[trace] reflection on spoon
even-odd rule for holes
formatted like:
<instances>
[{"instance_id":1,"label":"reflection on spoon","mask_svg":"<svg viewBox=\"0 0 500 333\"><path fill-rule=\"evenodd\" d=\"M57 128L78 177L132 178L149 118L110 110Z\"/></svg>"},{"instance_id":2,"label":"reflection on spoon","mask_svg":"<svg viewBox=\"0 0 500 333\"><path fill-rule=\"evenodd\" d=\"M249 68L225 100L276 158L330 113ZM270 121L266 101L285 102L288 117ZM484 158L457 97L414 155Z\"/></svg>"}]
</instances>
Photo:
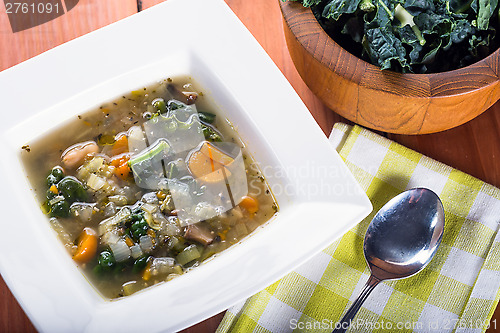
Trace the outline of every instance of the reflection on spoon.
<instances>
[{"instance_id":1,"label":"reflection on spoon","mask_svg":"<svg viewBox=\"0 0 500 333\"><path fill-rule=\"evenodd\" d=\"M345 332L363 303L374 288L383 280L405 278L417 273L427 265L435 254L443 236L445 219L443 206L438 196L431 190L424 188L415 188L402 193L392 199L382 207L372 220L367 230L364 241L364 255L370 269L371 274L363 290L340 321L336 324L334 332Z\"/></svg>"}]
</instances>

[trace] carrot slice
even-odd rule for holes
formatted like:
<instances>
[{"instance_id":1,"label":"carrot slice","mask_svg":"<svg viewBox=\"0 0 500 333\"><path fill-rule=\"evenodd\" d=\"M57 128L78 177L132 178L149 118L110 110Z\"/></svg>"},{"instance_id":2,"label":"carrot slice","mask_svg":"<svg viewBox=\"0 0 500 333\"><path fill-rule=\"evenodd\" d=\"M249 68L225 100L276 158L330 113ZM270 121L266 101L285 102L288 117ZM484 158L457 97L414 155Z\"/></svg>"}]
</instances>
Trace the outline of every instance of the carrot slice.
<instances>
[{"instance_id":1,"label":"carrot slice","mask_svg":"<svg viewBox=\"0 0 500 333\"><path fill-rule=\"evenodd\" d=\"M250 196L244 196L239 204L241 207L248 211L248 213L253 214L257 212L259 208L259 205L258 201L254 198Z\"/></svg>"},{"instance_id":2,"label":"carrot slice","mask_svg":"<svg viewBox=\"0 0 500 333\"><path fill-rule=\"evenodd\" d=\"M228 155L220 150L216 147L212 145L208 142L204 142L202 146L200 148L200 152L209 157L214 161L224 165L227 165L233 162L233 158Z\"/></svg>"},{"instance_id":3,"label":"carrot slice","mask_svg":"<svg viewBox=\"0 0 500 333\"><path fill-rule=\"evenodd\" d=\"M75 261L82 264L90 261L95 255L97 251L98 241L97 233L91 228L85 227L79 237L77 249L73 257Z\"/></svg>"},{"instance_id":4,"label":"carrot slice","mask_svg":"<svg viewBox=\"0 0 500 333\"><path fill-rule=\"evenodd\" d=\"M130 173L130 168L128 164L130 157L127 153L117 155L112 158L110 164L111 166L115 167L114 172L114 174L118 177L122 179L127 179Z\"/></svg>"},{"instance_id":5,"label":"carrot slice","mask_svg":"<svg viewBox=\"0 0 500 333\"><path fill-rule=\"evenodd\" d=\"M225 177L229 177L231 173L227 167L235 160L206 141L201 145L200 149L191 153L188 159L188 168L195 177L203 181L210 183L214 183L224 181Z\"/></svg>"},{"instance_id":6,"label":"carrot slice","mask_svg":"<svg viewBox=\"0 0 500 333\"><path fill-rule=\"evenodd\" d=\"M151 276L151 261L148 261L147 265L143 272L142 277L143 280L146 281L150 280Z\"/></svg>"},{"instance_id":7,"label":"carrot slice","mask_svg":"<svg viewBox=\"0 0 500 333\"><path fill-rule=\"evenodd\" d=\"M126 135L125 134L121 134L116 140L111 150L111 155L113 156L118 155L123 153L128 152L128 139Z\"/></svg>"}]
</instances>

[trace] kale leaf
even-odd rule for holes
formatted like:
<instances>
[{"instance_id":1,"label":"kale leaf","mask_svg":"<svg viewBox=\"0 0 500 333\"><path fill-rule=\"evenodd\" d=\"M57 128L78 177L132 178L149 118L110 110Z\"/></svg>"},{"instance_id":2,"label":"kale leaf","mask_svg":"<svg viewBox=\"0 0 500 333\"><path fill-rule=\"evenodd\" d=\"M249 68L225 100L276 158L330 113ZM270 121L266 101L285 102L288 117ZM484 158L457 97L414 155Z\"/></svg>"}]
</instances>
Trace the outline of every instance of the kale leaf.
<instances>
[{"instance_id":1,"label":"kale leaf","mask_svg":"<svg viewBox=\"0 0 500 333\"><path fill-rule=\"evenodd\" d=\"M410 70L406 60L406 51L401 42L395 35L389 27L381 27L367 30L366 32L367 48L368 53L372 59L372 62L377 63L381 69L401 68L403 72Z\"/></svg>"},{"instance_id":2,"label":"kale leaf","mask_svg":"<svg viewBox=\"0 0 500 333\"><path fill-rule=\"evenodd\" d=\"M328 19L338 20L342 14L352 14L357 10L361 0L332 0L325 6L322 16Z\"/></svg>"},{"instance_id":3,"label":"kale leaf","mask_svg":"<svg viewBox=\"0 0 500 333\"><path fill-rule=\"evenodd\" d=\"M477 25L480 30L487 30L489 26L489 22L491 17L494 15L495 11L498 6L498 0L478 0L479 8L478 7Z\"/></svg>"},{"instance_id":4,"label":"kale leaf","mask_svg":"<svg viewBox=\"0 0 500 333\"><path fill-rule=\"evenodd\" d=\"M467 66L494 52L500 45L496 32L500 23L499 0L292 0L302 2L303 6L310 7L321 25L333 39L348 51L384 69L389 69L402 72L425 73L439 72Z\"/></svg>"}]
</instances>

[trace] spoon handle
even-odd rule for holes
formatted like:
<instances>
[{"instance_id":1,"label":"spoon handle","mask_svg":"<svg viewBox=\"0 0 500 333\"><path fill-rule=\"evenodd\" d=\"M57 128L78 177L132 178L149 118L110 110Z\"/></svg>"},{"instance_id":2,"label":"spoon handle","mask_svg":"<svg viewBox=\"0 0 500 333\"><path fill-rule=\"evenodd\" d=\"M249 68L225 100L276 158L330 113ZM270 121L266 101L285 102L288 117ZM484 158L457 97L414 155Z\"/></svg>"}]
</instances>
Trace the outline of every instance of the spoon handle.
<instances>
[{"instance_id":1,"label":"spoon handle","mask_svg":"<svg viewBox=\"0 0 500 333\"><path fill-rule=\"evenodd\" d=\"M364 287L360 294L348 310L340 321L335 324L335 328L331 333L344 333L349 327L354 317L357 313L362 305L374 288L378 285L381 280L377 278L372 275L371 274Z\"/></svg>"}]
</instances>

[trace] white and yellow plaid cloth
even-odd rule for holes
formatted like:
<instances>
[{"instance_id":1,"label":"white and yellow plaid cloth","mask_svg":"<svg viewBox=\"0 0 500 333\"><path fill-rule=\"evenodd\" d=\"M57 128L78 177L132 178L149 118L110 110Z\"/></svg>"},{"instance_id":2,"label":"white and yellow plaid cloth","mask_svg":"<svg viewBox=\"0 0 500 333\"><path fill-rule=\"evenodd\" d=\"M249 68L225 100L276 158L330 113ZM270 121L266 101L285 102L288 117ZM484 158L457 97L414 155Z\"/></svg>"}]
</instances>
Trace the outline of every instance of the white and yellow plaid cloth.
<instances>
[{"instance_id":1,"label":"white and yellow plaid cloth","mask_svg":"<svg viewBox=\"0 0 500 333\"><path fill-rule=\"evenodd\" d=\"M356 316L348 332L483 332L490 325L496 327L497 322L489 322L499 300L500 276L500 236L498 232L500 217L500 190L479 180L357 126L353 127L340 123L335 125L330 140L371 200L375 210L366 219L308 262L257 294L228 310L217 332L330 332L358 295L370 274L363 256L363 240L366 229L373 216L388 200L406 189L417 187L428 187L439 195L444 205L446 220L444 236L435 257L424 270L410 278L383 282L376 287Z\"/></svg>"}]
</instances>

